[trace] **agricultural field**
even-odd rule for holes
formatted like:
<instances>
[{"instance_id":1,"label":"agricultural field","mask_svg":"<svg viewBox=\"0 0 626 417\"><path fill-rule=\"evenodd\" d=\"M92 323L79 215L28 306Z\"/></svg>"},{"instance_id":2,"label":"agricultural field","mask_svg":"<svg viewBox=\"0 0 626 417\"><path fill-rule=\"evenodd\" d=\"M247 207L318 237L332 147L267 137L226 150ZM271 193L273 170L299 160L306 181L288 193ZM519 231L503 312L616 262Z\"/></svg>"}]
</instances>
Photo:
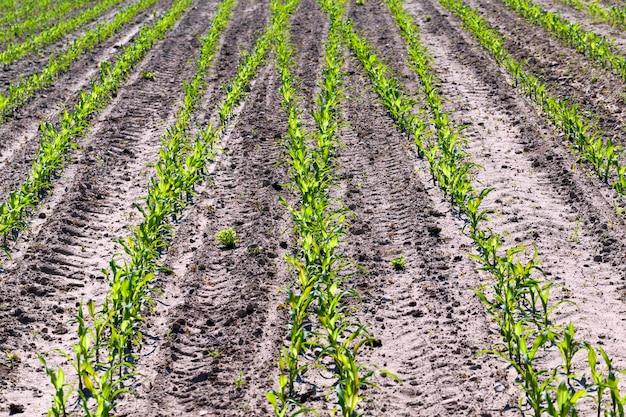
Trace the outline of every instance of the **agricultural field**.
<instances>
[{"instance_id":1,"label":"agricultural field","mask_svg":"<svg viewBox=\"0 0 626 417\"><path fill-rule=\"evenodd\" d=\"M196 416L536 416L625 416L626 395L626 2L613 0L0 0L0 363L0 415L119 417Z\"/></svg>"}]
</instances>

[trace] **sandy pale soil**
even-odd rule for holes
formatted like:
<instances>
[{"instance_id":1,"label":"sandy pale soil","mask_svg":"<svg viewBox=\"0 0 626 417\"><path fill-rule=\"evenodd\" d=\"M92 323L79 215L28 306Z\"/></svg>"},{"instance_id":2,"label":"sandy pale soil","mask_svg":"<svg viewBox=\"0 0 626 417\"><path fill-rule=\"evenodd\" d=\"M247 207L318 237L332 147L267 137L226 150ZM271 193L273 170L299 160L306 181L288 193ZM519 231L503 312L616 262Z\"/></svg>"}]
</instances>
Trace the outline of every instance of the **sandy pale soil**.
<instances>
[{"instance_id":1,"label":"sandy pale soil","mask_svg":"<svg viewBox=\"0 0 626 417\"><path fill-rule=\"evenodd\" d=\"M430 178L425 161L419 158L411 141L398 131L374 92L359 62L345 49L340 139L337 161L338 184L330 192L351 210L350 226L339 250L362 267L344 283L358 291L362 301L354 304L356 315L377 342L358 358L373 370L379 367L399 376L401 383L377 373L373 381L380 387L364 389L361 410L366 416L520 416L515 376L502 360L479 352L499 342L499 331L472 290L490 279L467 254L475 251L462 223ZM175 237L162 260L173 272L156 276L156 309L147 314L133 394L120 397L117 416L273 416L264 394L276 386L278 350L285 344L288 318L284 290L293 278L284 256L296 254L290 213L278 200L297 201L289 187L283 144L287 122L278 91L280 81L271 55L261 68L210 166L210 181L199 186L194 203L175 224ZM27 416L45 416L53 391L36 355L57 348L70 350L75 334L72 318L81 299L101 300L108 288L101 271L121 248L115 242L141 220L135 206L146 192L165 126L175 120L184 81L192 77L199 45L218 4L217 0L198 1L145 59L108 105L92 122L92 127L29 222L29 227L11 246L13 259L3 258L0 274L0 349L16 360L0 360L0 415L18 411ZM483 186L496 188L483 204L494 211L488 226L507 236L507 245L520 243L537 252L548 279L560 285L552 293L555 300L572 300L553 316L557 323L575 322L580 338L604 347L618 368L626 368L626 261L624 254L626 223L613 207L614 192L577 163L567 144L529 100L512 88L506 75L437 0L407 0L404 5L422 29L421 38L431 55L443 97L455 123L465 125L466 150L480 167L475 177ZM498 0L469 0L507 39L507 49L530 71L546 80L553 95L569 98L598 115L598 125L626 146L624 82L523 20ZM38 149L37 125L43 117L53 120L63 106L70 106L97 70L97 62L114 56L121 45L131 41L142 25L165 11L172 1L161 1L109 41L81 59L49 89L29 102L0 127L0 197L4 200L25 178ZM215 106L224 94L223 87L235 75L242 52L248 50L270 18L267 2L239 0L222 38L196 120L200 126L216 118ZM290 20L297 79L307 128L314 129L310 111L315 105L329 23L315 0L303 0ZM377 0L366 0L363 6L348 1L347 16L370 43L420 105L418 78L407 64L405 45L386 6ZM317 385L303 396L306 404L329 416L336 398L324 373L312 369L310 377ZM540 2L608 35L625 37L614 29L594 24L584 15L549 0ZM37 56L0 71L0 84L45 64ZM225 250L214 240L216 231L233 226L240 238L236 249ZM405 271L395 271L389 260L402 255L406 261ZM554 364L555 350L543 352L541 364ZM156 73L153 81L140 77L141 70ZM59 41L41 54L50 54L65 44ZM51 364L61 364L60 355L51 355Z\"/></svg>"}]
</instances>

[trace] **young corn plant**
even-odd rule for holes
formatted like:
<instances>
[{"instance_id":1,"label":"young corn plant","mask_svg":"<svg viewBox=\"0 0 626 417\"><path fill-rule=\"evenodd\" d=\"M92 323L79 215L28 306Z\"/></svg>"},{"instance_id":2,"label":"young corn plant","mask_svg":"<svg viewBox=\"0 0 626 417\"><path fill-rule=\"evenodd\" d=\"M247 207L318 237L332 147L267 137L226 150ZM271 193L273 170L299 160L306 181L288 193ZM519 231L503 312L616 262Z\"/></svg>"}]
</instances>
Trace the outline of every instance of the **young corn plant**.
<instances>
[{"instance_id":1,"label":"young corn plant","mask_svg":"<svg viewBox=\"0 0 626 417\"><path fill-rule=\"evenodd\" d=\"M69 154L76 147L75 140L85 134L90 127L89 120L103 108L137 64L185 11L191 0L177 0L165 15L151 27L144 28L139 37L118 56L115 65L107 64L101 66L100 81L92 83L91 91L80 93L79 100L72 111L64 110L59 116L58 125L45 121L40 124L41 136L40 148L28 178L17 191L11 193L8 201L0 205L0 235L5 253L10 254L7 241L16 237L18 233L26 227L29 211L37 206L40 200L52 187L51 179L61 169Z\"/></svg>"},{"instance_id":2,"label":"young corn plant","mask_svg":"<svg viewBox=\"0 0 626 417\"><path fill-rule=\"evenodd\" d=\"M115 400L122 392L128 392L123 383L134 375L134 351L140 348L142 312L153 308L150 283L159 268L158 259L174 232L169 221L187 205L195 183L203 179L203 168L212 156L212 149L222 127L217 130L210 126L193 142L188 141L187 131L192 113L204 88L203 79L219 43L219 36L229 19L235 0L224 0L220 5L208 34L202 39L203 43L197 63L197 73L190 85L194 88L183 88L188 98L178 114L178 119L174 126L166 131L164 144L156 167L157 177L151 180L145 208L140 208L145 220L135 228L131 236L119 242L129 259L121 265L113 258L106 273L109 280L110 289L100 310L96 311L93 301L87 303L89 320L85 319L81 303L76 317L79 341L74 346L74 357L64 354L76 371L78 378L77 396L80 404L87 416L109 416L115 406ZM188 0L178 0L150 30L144 30L139 41L154 41L176 22L192 2ZM62 370L48 372L56 389L53 406L48 413L53 416L66 416L66 405L73 388L65 385ZM138 51L129 49L129 53L139 56ZM115 74L115 68L110 68L107 74ZM118 64L125 61L123 56L118 59ZM243 71L248 77L251 72L247 69ZM247 83L243 83L241 88L246 88Z\"/></svg>"},{"instance_id":3,"label":"young corn plant","mask_svg":"<svg viewBox=\"0 0 626 417\"><path fill-rule=\"evenodd\" d=\"M44 47L57 41L70 32L97 18L103 14L108 10L121 3L123 0L103 0L76 16L66 21L60 22L54 26L38 34L31 36L19 43L9 44L3 52L0 52L0 64L5 65L9 65L26 56L40 51Z\"/></svg>"},{"instance_id":4,"label":"young corn plant","mask_svg":"<svg viewBox=\"0 0 626 417\"><path fill-rule=\"evenodd\" d=\"M53 84L61 73L65 72L75 60L93 49L119 31L141 12L156 4L157 0L141 0L130 5L122 11L118 12L110 22L99 25L95 28L87 31L68 45L67 49L58 55L51 56L46 66L40 71L25 78L21 76L10 84L6 95L0 94L0 120L5 118L39 92Z\"/></svg>"}]
</instances>

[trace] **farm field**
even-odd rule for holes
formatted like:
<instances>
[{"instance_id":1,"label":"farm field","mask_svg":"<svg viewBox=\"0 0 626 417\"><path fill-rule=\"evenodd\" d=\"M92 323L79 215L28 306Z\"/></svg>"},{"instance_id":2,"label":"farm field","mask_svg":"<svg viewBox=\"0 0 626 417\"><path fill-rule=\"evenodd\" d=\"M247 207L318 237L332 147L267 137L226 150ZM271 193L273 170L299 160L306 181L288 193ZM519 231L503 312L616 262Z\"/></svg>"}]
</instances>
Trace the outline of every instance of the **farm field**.
<instances>
[{"instance_id":1,"label":"farm field","mask_svg":"<svg viewBox=\"0 0 626 417\"><path fill-rule=\"evenodd\" d=\"M536 416L625 416L626 395L626 169L626 4L618 0L335 0L0 0L0 375L0 415L51 416Z\"/></svg>"}]
</instances>

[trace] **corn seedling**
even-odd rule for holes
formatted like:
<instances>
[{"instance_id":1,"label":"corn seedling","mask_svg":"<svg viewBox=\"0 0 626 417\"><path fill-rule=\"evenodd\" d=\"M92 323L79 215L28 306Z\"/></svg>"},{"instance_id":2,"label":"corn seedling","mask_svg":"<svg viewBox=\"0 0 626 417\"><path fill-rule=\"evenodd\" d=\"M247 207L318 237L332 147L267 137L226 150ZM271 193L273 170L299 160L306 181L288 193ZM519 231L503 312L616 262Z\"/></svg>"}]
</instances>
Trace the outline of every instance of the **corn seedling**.
<instances>
[{"instance_id":1,"label":"corn seedling","mask_svg":"<svg viewBox=\"0 0 626 417\"><path fill-rule=\"evenodd\" d=\"M490 27L477 11L464 4L461 0L441 0L441 4L450 10L460 18L464 27L479 40L481 44L494 58L498 64L508 71L512 78L513 85L533 100L543 111L548 118L574 145L573 149L580 160L588 162L591 166L594 173L604 182L611 185L623 199L626 194L626 169L620 161L623 150L612 142L611 138L603 137L599 128L582 116L576 105L572 105L566 100L556 99L548 93L543 83L536 77L522 70L522 65L513 58L504 46L504 38L494 29Z\"/></svg>"},{"instance_id":2,"label":"corn seedling","mask_svg":"<svg viewBox=\"0 0 626 417\"><path fill-rule=\"evenodd\" d=\"M22 42L9 45L4 51L0 53L0 64L8 65L29 54L36 53L44 47L60 39L68 33L97 18L103 14L108 10L121 3L123 0L103 0L76 16L66 21L60 22L56 25L36 35L31 36Z\"/></svg>"},{"instance_id":3,"label":"corn seedling","mask_svg":"<svg viewBox=\"0 0 626 417\"><path fill-rule=\"evenodd\" d=\"M598 2L578 0L558 0L563 3L571 6L582 12L586 12L596 21L602 22L621 27L626 29L626 10L622 7L615 6L607 7Z\"/></svg>"}]
</instances>

